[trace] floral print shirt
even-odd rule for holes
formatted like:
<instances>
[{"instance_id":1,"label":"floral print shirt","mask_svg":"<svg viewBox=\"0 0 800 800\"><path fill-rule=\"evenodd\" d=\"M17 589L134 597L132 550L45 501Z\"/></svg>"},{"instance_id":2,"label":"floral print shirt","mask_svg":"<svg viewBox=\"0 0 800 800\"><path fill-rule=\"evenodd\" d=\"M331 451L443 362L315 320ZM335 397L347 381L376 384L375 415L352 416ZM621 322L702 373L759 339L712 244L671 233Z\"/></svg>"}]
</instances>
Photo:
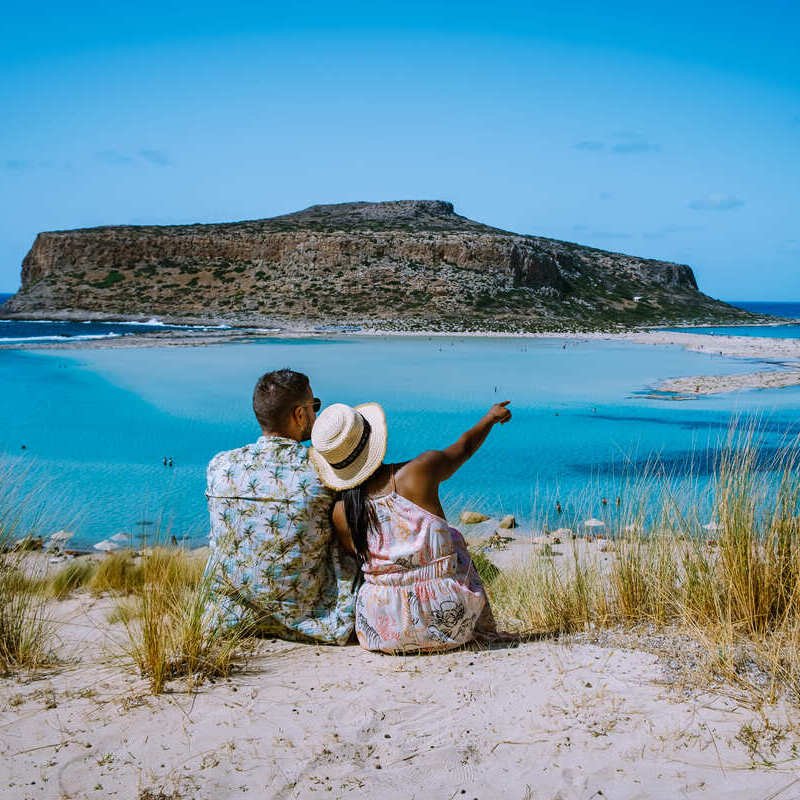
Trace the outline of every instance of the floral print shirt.
<instances>
[{"instance_id":1,"label":"floral print shirt","mask_svg":"<svg viewBox=\"0 0 800 800\"><path fill-rule=\"evenodd\" d=\"M206 613L212 624L231 626L241 623L253 625L262 633L296 640L346 644L354 628L353 560L340 551L332 531L329 514L335 495L322 485L308 457L307 447L292 439L276 436L261 436L255 443L214 456L207 469L207 494L211 526L209 559L206 570L212 586L212 601Z\"/></svg>"}]
</instances>

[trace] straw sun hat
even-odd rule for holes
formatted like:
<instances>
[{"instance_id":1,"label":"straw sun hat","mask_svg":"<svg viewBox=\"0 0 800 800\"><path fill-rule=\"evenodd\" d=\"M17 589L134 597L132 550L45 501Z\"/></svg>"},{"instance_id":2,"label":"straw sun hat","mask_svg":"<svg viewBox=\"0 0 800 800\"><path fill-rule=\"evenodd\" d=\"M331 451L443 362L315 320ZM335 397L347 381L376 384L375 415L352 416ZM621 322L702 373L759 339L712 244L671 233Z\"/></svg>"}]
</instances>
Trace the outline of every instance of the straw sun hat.
<instances>
[{"instance_id":1,"label":"straw sun hat","mask_svg":"<svg viewBox=\"0 0 800 800\"><path fill-rule=\"evenodd\" d=\"M362 483L373 474L382 463L385 456L387 443L387 427L383 409L378 403L366 403L353 407L338 403L327 407L317 418L311 434L312 446L308 452L322 482L328 487L337 490L350 489Z\"/></svg>"}]
</instances>

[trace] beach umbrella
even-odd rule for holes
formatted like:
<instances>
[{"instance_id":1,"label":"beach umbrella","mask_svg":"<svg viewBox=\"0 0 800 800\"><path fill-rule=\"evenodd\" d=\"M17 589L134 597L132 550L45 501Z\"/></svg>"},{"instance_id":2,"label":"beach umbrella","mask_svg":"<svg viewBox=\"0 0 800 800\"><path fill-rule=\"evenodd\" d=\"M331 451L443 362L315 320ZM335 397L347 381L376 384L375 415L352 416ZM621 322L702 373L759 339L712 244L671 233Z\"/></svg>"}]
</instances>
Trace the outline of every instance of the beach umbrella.
<instances>
[{"instance_id":1,"label":"beach umbrella","mask_svg":"<svg viewBox=\"0 0 800 800\"><path fill-rule=\"evenodd\" d=\"M713 520L708 523L702 526L706 530L714 532L721 530L721 525Z\"/></svg>"},{"instance_id":2,"label":"beach umbrella","mask_svg":"<svg viewBox=\"0 0 800 800\"><path fill-rule=\"evenodd\" d=\"M110 552L119 549L119 545L115 542L108 540L104 540L97 543L92 547L97 550L105 552Z\"/></svg>"},{"instance_id":3,"label":"beach umbrella","mask_svg":"<svg viewBox=\"0 0 800 800\"><path fill-rule=\"evenodd\" d=\"M638 533L641 531L641 527L636 524L629 524L624 526L624 531L627 533Z\"/></svg>"},{"instance_id":4,"label":"beach umbrella","mask_svg":"<svg viewBox=\"0 0 800 800\"><path fill-rule=\"evenodd\" d=\"M563 538L569 538L574 535L573 530L570 528L561 527L553 531L553 535Z\"/></svg>"},{"instance_id":5,"label":"beach umbrella","mask_svg":"<svg viewBox=\"0 0 800 800\"><path fill-rule=\"evenodd\" d=\"M115 542L129 542L132 535L128 533L120 532L110 537L108 541Z\"/></svg>"},{"instance_id":6,"label":"beach umbrella","mask_svg":"<svg viewBox=\"0 0 800 800\"><path fill-rule=\"evenodd\" d=\"M605 527L605 523L597 518L591 518L582 524L586 527L592 528L601 527Z\"/></svg>"},{"instance_id":7,"label":"beach umbrella","mask_svg":"<svg viewBox=\"0 0 800 800\"><path fill-rule=\"evenodd\" d=\"M64 530L59 530L52 534L49 538L46 545L46 550L59 556L63 556L66 543L73 537L74 533Z\"/></svg>"}]
</instances>

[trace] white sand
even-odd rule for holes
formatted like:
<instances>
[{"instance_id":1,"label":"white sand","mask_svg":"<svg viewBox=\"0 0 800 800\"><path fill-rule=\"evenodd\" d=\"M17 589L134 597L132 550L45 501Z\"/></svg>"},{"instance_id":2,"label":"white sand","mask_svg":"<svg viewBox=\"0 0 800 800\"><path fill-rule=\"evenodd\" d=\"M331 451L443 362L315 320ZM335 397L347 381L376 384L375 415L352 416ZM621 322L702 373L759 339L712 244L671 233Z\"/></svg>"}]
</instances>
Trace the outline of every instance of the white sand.
<instances>
[{"instance_id":1,"label":"white sand","mask_svg":"<svg viewBox=\"0 0 800 800\"><path fill-rule=\"evenodd\" d=\"M778 767L755 767L746 747L735 738L744 725L763 726L763 717L720 694L693 694L667 685L655 655L546 641L506 648L419 657L391 657L366 653L357 647L331 648L266 642L244 672L189 695L177 681L174 693L154 697L128 666L112 657L122 629L104 622L112 602L83 596L57 605L63 625L61 655L75 659L70 666L26 681L0 679L0 797L18 800L29 798L139 798L145 789L160 798L340 798L582 798L790 798L800 793L800 763L790 751L796 739L790 732L773 758ZM768 709L773 724L783 729L796 723L782 708Z\"/></svg>"},{"instance_id":2,"label":"white sand","mask_svg":"<svg viewBox=\"0 0 800 800\"><path fill-rule=\"evenodd\" d=\"M691 350L708 354L758 359L775 359L783 361L800 361L800 339L741 336L728 336L662 331L643 332L623 334L613 337L643 344L660 345L679 345Z\"/></svg>"},{"instance_id":3,"label":"white sand","mask_svg":"<svg viewBox=\"0 0 800 800\"><path fill-rule=\"evenodd\" d=\"M660 382L656 388L660 391L677 393L675 399L688 399L694 396L724 393L752 389L774 389L800 385L800 339L786 339L738 336L722 336L660 331L624 334L617 337L641 344L682 346L686 349L707 354L711 356L744 358L769 362L774 368L743 374L714 376L700 375L668 379Z\"/></svg>"},{"instance_id":4,"label":"white sand","mask_svg":"<svg viewBox=\"0 0 800 800\"><path fill-rule=\"evenodd\" d=\"M787 339L735 336L723 336L663 331L640 331L621 333L512 333L470 332L409 332L374 330L367 329L355 332L342 331L270 330L262 331L232 329L212 332L172 331L144 334L101 340L48 343L34 342L9 345L0 344L0 349L84 349L186 346L204 346L279 336L284 338L326 336L381 338L412 337L417 338L449 337L458 338L555 338L572 340L577 343L596 340L629 341L639 344L677 346L714 356L760 359L772 363L775 368L746 374L719 376L698 375L663 380L655 389L674 393L673 399L687 399L696 396L752 389L783 388L800 384L800 339Z\"/></svg>"},{"instance_id":5,"label":"white sand","mask_svg":"<svg viewBox=\"0 0 800 800\"><path fill-rule=\"evenodd\" d=\"M674 392L683 395L695 394L700 395L718 394L751 389L777 389L800 385L800 370L786 370L784 371L766 371L736 375L716 376L691 376L664 380L657 386L660 391Z\"/></svg>"}]
</instances>

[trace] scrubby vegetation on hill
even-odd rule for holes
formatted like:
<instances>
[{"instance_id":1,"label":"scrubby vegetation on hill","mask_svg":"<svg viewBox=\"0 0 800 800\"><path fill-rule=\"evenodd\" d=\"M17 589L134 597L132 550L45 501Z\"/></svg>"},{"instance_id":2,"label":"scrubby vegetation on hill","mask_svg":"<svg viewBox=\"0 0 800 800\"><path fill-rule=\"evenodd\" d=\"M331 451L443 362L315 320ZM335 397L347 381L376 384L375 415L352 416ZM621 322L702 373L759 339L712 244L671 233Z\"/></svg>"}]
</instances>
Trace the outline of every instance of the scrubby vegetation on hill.
<instances>
[{"instance_id":1,"label":"scrubby vegetation on hill","mask_svg":"<svg viewBox=\"0 0 800 800\"><path fill-rule=\"evenodd\" d=\"M2 308L4 317L145 318L149 316L196 321L225 320L234 324L305 328L333 325L353 325L393 330L496 331L508 332L611 329L620 326L688 321L737 321L749 315L699 292L691 267L603 251L571 243L503 231L456 215L451 204L441 201L402 201L382 203L350 203L313 207L296 213L258 221L178 226L118 226L40 234L23 263L21 291Z\"/></svg>"}]
</instances>

